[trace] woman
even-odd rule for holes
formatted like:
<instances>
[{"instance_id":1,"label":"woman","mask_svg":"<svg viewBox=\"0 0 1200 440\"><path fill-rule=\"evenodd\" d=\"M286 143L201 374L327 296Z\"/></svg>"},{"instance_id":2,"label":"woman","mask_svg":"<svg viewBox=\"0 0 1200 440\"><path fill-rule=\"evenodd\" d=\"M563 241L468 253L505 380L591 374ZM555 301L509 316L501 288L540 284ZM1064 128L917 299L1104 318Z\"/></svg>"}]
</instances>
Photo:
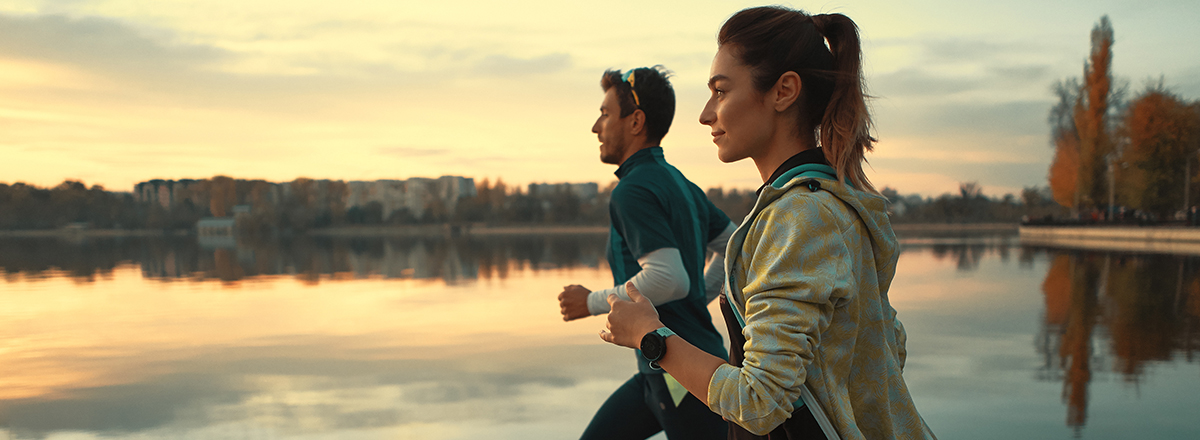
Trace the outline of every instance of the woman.
<instances>
[{"instance_id":1,"label":"woman","mask_svg":"<svg viewBox=\"0 0 1200 440\"><path fill-rule=\"evenodd\" d=\"M631 286L627 286L632 302L609 297L612 308L602 340L641 350L643 355L675 377L685 388L730 422L730 438L934 438L914 406L901 374L905 356L905 334L886 295L894 274L898 249L886 212L886 200L878 195L861 169L865 151L872 150L871 124L863 93L860 45L855 24L843 14L810 15L780 6L740 10L721 27L709 84L712 94L699 120L711 128L721 161L753 160L764 182L753 210L730 240L726 256L726 290L722 305L731 336L731 359L727 362L695 348L661 325L651 305Z\"/></svg>"}]
</instances>

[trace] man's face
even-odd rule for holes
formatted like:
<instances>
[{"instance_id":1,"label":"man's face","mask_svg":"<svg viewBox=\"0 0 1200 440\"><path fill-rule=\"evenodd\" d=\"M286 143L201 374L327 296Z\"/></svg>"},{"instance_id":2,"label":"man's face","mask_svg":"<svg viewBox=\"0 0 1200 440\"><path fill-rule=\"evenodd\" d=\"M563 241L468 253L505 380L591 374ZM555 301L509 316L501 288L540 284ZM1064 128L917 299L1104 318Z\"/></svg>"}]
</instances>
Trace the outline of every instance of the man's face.
<instances>
[{"instance_id":1,"label":"man's face","mask_svg":"<svg viewBox=\"0 0 1200 440\"><path fill-rule=\"evenodd\" d=\"M620 117L620 107L617 95L617 89L615 86L606 91L600 110L600 115L592 128L592 132L597 134L600 143L600 158L603 163L618 165L622 162L626 155L626 151L631 143L628 135L629 131L627 124L628 120L632 114L624 118Z\"/></svg>"}]
</instances>

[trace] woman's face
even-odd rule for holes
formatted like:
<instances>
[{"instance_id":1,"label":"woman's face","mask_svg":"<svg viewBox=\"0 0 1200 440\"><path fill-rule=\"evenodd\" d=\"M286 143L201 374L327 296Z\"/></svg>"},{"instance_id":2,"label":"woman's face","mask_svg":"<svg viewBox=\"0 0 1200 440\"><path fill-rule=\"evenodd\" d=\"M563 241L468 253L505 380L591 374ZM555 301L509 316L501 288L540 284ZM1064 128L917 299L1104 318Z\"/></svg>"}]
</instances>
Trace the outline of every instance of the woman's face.
<instances>
[{"instance_id":1,"label":"woman's face","mask_svg":"<svg viewBox=\"0 0 1200 440\"><path fill-rule=\"evenodd\" d=\"M753 82L752 70L736 57L734 47L727 45L720 48L713 61L708 84L711 95L700 116L700 123L711 128L714 142L718 148L718 158L723 162L728 163L763 154L776 131L776 113L766 94L758 91Z\"/></svg>"}]
</instances>

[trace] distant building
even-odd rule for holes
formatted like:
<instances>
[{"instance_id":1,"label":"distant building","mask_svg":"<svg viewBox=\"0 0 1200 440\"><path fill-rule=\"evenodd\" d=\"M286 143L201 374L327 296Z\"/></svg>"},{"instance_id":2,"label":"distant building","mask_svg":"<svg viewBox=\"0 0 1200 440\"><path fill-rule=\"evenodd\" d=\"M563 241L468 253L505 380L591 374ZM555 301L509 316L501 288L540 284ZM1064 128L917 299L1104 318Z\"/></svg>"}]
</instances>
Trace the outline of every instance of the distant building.
<instances>
[{"instance_id":1,"label":"distant building","mask_svg":"<svg viewBox=\"0 0 1200 440\"><path fill-rule=\"evenodd\" d=\"M347 209L355 207L363 208L370 203L377 202L381 205L384 219L399 211L406 210L416 218L421 218L434 203L440 203L447 212L454 212L460 199L476 196L476 190L473 178L454 176L443 176L436 179L426 178L412 178L404 180L351 181L346 184L348 188L345 205Z\"/></svg>"},{"instance_id":2,"label":"distant building","mask_svg":"<svg viewBox=\"0 0 1200 440\"><path fill-rule=\"evenodd\" d=\"M590 201L596 198L599 193L599 187L597 183L591 182L586 183L534 183L529 185L529 195L534 196L547 196L555 194L565 193L573 195L583 201Z\"/></svg>"},{"instance_id":3,"label":"distant building","mask_svg":"<svg viewBox=\"0 0 1200 440\"><path fill-rule=\"evenodd\" d=\"M133 193L135 201L157 204L163 208L169 210L186 200L192 197L196 186L202 182L194 179L170 180L155 179L135 185Z\"/></svg>"}]
</instances>

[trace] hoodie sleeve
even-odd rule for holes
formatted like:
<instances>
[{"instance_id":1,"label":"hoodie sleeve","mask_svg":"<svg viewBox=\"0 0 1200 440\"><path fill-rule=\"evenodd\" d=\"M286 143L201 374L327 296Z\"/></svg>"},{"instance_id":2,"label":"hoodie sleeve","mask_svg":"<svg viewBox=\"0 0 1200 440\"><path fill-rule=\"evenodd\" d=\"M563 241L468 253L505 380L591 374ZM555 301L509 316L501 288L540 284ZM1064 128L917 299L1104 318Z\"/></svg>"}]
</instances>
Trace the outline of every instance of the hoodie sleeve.
<instances>
[{"instance_id":1,"label":"hoodie sleeve","mask_svg":"<svg viewBox=\"0 0 1200 440\"><path fill-rule=\"evenodd\" d=\"M760 213L741 250L745 281L742 290L746 302L745 359L741 368L726 364L719 367L709 383L708 400L711 410L757 434L763 435L780 425L790 416L806 378L806 369L812 361L823 330L829 326L836 304L855 291L848 249L841 236L836 215L813 197L784 197Z\"/></svg>"}]
</instances>

